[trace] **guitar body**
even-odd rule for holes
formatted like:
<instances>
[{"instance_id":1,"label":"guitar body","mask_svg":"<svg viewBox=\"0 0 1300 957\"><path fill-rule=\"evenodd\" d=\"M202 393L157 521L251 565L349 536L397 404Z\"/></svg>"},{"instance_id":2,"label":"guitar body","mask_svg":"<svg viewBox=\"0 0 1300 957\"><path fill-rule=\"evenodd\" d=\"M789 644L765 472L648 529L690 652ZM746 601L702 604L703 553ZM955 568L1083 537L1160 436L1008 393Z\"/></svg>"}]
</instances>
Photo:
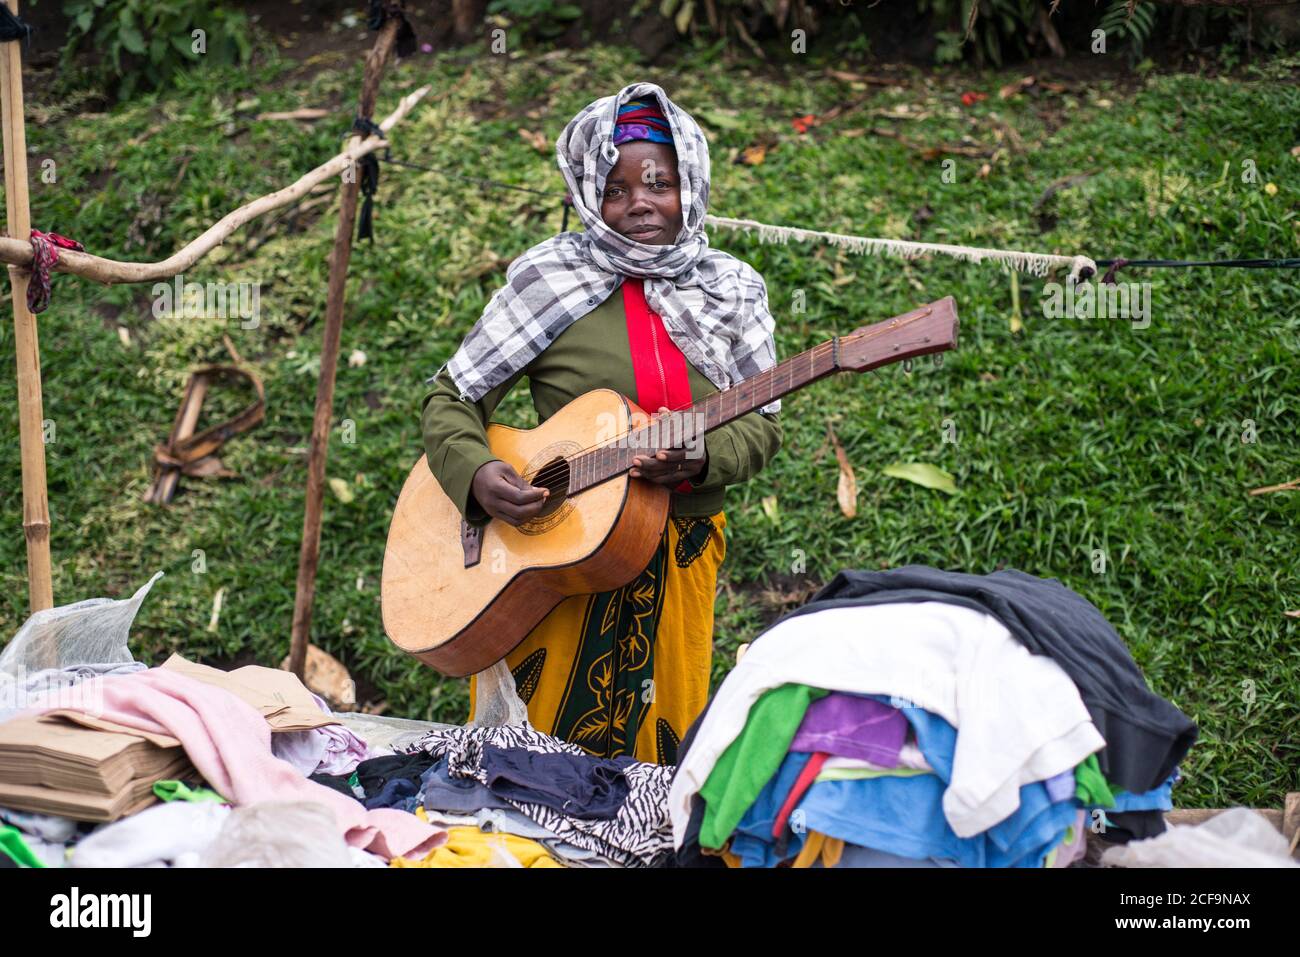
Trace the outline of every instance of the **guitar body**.
<instances>
[{"instance_id":1,"label":"guitar body","mask_svg":"<svg viewBox=\"0 0 1300 957\"><path fill-rule=\"evenodd\" d=\"M480 672L505 657L566 597L612 590L628 583L646 568L663 536L671 493L667 487L628 476L638 452L661 447L662 436L634 403L610 389L597 389L576 398L535 430L519 430L491 424L486 433L491 451L531 483L552 490L545 509L518 528L493 518L467 542L462 537L462 517L420 457L404 484L390 526L381 582L383 622L388 637L400 648L446 675L459 677ZM955 302L948 297L821 344L671 413L677 423L692 422L707 432L838 371L860 372L956 348L958 325Z\"/></svg>"},{"instance_id":2,"label":"guitar body","mask_svg":"<svg viewBox=\"0 0 1300 957\"><path fill-rule=\"evenodd\" d=\"M396 645L446 675L460 677L480 672L506 656L565 597L611 590L628 583L646 567L658 546L667 519L670 491L665 487L621 474L563 499L518 528L494 519L483 528L479 562L467 568L461 540L462 514L441 489L422 455L405 480L390 527L382 574L382 609L385 632ZM534 430L520 430L492 423L486 431L492 453L528 478L549 462L593 446L631 428L635 404L612 390L600 389L579 396Z\"/></svg>"}]
</instances>

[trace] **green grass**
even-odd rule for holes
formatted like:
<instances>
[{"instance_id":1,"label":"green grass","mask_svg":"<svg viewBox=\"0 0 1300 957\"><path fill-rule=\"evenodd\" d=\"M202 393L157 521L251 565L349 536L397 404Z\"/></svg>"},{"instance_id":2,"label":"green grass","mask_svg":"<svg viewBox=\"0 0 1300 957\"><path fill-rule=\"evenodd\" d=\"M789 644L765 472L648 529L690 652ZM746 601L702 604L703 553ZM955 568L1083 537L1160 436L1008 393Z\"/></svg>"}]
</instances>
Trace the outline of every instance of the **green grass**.
<instances>
[{"instance_id":1,"label":"green grass","mask_svg":"<svg viewBox=\"0 0 1300 957\"><path fill-rule=\"evenodd\" d=\"M1011 283L1001 269L937 259L908 263L715 231L711 243L751 262L767 279L783 355L942 295L956 296L962 321L961 347L942 366L826 381L785 401L786 449L758 480L729 492L729 553L719 598L715 679L724 675L736 649L779 610L763 597L769 582L794 592L845 567L881 568L915 562L981 573L1007 566L1060 579L1098 605L1121 632L1152 686L1201 724L1177 799L1183 806L1274 805L1300 785L1300 672L1297 565L1300 491L1248 497L1247 489L1300 477L1300 321L1294 273L1237 270L1127 271L1121 279L1152 282L1152 325L1140 331L1121 321L1043 318L1040 279L1019 278L1024 331L1010 331ZM552 140L576 109L638 77L654 78L704 121L713 143L713 212L841 232L1129 258L1298 255L1295 62L1275 61L1237 80L1155 75L1122 89L1109 82L1002 102L995 91L1015 74L919 73L875 94L862 110L797 136L789 121L862 95L815 73L776 78L741 61L697 60L688 71L643 69L627 50L595 48L554 57L490 58L468 51L399 64L384 81L379 116L418 83L433 82L436 93L394 132L395 155L457 172L561 191L553 160L517 135L521 125ZM208 660L247 655L274 665L287 653L330 242L338 205L329 203L298 222L257 223L187 274L188 280L260 280L262 325L247 331L235 320L154 320L149 287L103 287L62 275L40 324L46 414L57 430L47 452L57 602L126 594L164 568L132 632L136 657L157 664L172 650ZM352 260L342 355L363 349L367 363L339 369L334 420L354 422L355 443L334 432L327 473L352 485L353 502L327 497L313 637L382 695L390 714L463 721L467 684L444 679L392 649L381 631L378 584L387 527L398 488L420 449L418 410L424 379L446 358L504 276L498 264L559 230L559 203L390 166L382 174L374 244L358 246ZM169 92L87 118L47 100L29 76L32 219L112 258L160 260L237 204L281 186L334 154L353 112L360 65L339 62L309 76L265 56L247 72L196 72ZM226 359L224 331L267 383L266 423L222 450L238 480L186 480L172 508L144 506L153 446L167 433L189 368ZM27 614L13 371L0 375L0 471L9 490L0 513L0 634L12 634ZM982 180L979 158L955 157L956 183L944 183L941 164L892 139L843 132L893 124L915 143L994 142L993 114L1019 131L1027 150L998 157ZM931 461L957 476L953 497L880 475L894 461ZM824 441L831 422L858 474L859 515L849 520L836 507L837 460ZM250 119L258 110L334 107L338 117L311 128ZM1040 234L1033 202L1057 178L1096 168L1098 174L1046 203L1056 225ZM781 142L758 167L728 163L729 153L771 133ZM904 123L869 115L900 103L924 116ZM14 369L12 323L0 323L0 361ZM515 424L529 421L522 388L502 411ZM214 394L211 414L229 414L245 397ZM206 630L216 591L226 589L217 631ZM40 182L40 158L56 160L57 183ZM967 110L959 94L973 88L991 97ZM1245 159L1256 163L1258 183L1240 182ZM1106 572L1093 573L1093 549L1106 550ZM1245 419L1254 421L1257 442L1240 441ZM775 521L761 507L768 495L780 502ZM957 444L943 442L945 419L956 427Z\"/></svg>"}]
</instances>

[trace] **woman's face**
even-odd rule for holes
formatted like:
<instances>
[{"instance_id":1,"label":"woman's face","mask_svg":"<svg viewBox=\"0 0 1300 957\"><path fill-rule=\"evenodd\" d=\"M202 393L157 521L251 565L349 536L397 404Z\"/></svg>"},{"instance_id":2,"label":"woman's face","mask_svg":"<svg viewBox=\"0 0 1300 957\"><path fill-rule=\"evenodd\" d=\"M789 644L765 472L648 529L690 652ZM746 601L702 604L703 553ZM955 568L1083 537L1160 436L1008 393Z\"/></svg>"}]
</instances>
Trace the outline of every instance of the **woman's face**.
<instances>
[{"instance_id":1,"label":"woman's face","mask_svg":"<svg viewBox=\"0 0 1300 957\"><path fill-rule=\"evenodd\" d=\"M604 222L619 233L637 242L650 245L669 245L675 243L683 224L680 189L675 151L669 145L637 139L619 146L620 160L609 173L602 198L601 213Z\"/></svg>"}]
</instances>

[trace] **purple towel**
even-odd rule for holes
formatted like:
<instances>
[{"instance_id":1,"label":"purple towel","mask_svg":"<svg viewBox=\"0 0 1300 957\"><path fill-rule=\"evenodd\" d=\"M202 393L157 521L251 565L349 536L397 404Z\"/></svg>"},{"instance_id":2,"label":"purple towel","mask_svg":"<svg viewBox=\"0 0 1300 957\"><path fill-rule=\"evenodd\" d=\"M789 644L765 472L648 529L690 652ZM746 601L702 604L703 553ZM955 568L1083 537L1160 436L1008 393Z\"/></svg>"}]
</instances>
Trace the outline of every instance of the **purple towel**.
<instances>
[{"instance_id":1,"label":"purple towel","mask_svg":"<svg viewBox=\"0 0 1300 957\"><path fill-rule=\"evenodd\" d=\"M1043 781L1050 799L1054 802L1062 802L1075 797L1077 785L1074 770L1068 770Z\"/></svg>"},{"instance_id":2,"label":"purple towel","mask_svg":"<svg viewBox=\"0 0 1300 957\"><path fill-rule=\"evenodd\" d=\"M789 750L793 752L827 752L833 755L864 760L886 768L896 768L900 750L906 739L908 721L900 710L877 700L844 693L832 693L812 703L805 714Z\"/></svg>"}]
</instances>

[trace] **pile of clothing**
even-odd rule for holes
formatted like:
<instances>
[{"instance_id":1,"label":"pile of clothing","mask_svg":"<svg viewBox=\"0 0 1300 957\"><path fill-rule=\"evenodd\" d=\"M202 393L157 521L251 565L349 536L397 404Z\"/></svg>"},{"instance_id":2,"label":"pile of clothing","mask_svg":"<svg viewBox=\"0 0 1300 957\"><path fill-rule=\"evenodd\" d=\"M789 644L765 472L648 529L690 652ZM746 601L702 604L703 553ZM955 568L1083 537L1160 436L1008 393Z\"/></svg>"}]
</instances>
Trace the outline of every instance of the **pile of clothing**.
<instances>
[{"instance_id":1,"label":"pile of clothing","mask_svg":"<svg viewBox=\"0 0 1300 957\"><path fill-rule=\"evenodd\" d=\"M396 866L481 866L503 851L524 866L651 867L664 864L672 853L665 802L673 769L624 758L596 758L578 747L524 725L493 727L453 727L428 733L402 753L361 762L351 775L313 775L313 780L354 796L368 808L391 808L413 813L448 830L449 842L422 858L393 861Z\"/></svg>"},{"instance_id":2,"label":"pile of clothing","mask_svg":"<svg viewBox=\"0 0 1300 957\"><path fill-rule=\"evenodd\" d=\"M71 606L33 615L45 636L11 643L0 656L0 866L658 867L663 866L1067 866L1080 858L1090 833L1115 842L1158 835L1196 726L1175 707L1151 692L1121 640L1096 608L1058 583L1010 571L976 577L917 567L882 573L842 572L810 602L757 637L680 745L677 768L598 757L532 728L510 707L500 726L454 726L334 713L287 672L251 667L225 673L175 657L156 669L132 662L124 632L148 586L128 602ZM111 613L110 628L91 620Z\"/></svg>"},{"instance_id":3,"label":"pile of clothing","mask_svg":"<svg viewBox=\"0 0 1300 957\"><path fill-rule=\"evenodd\" d=\"M0 856L28 867L34 858L46 866L102 866L108 859L120 865L202 864L202 851L219 836L233 809L270 804L314 806L332 822L333 861L350 861L349 847L384 861L402 854L425 851L444 839L443 831L411 815L384 810L373 811L307 779L321 767L335 772L373 756L366 743L350 732L290 673L252 666L228 674L174 657L162 667L84 679L69 696L64 682L58 695L41 697L0 725L0 738L16 725L31 742L46 742L65 767L75 755L66 745L68 737L102 736L105 742L136 741L127 785L108 788L115 803L101 812L84 798L85 810L64 806L63 794L72 780L23 787L9 779L20 774L0 766L0 819L7 829L5 843L19 853ZM181 759L160 771L147 759L150 748ZM113 784L108 778L86 776L83 788Z\"/></svg>"},{"instance_id":4,"label":"pile of clothing","mask_svg":"<svg viewBox=\"0 0 1300 957\"><path fill-rule=\"evenodd\" d=\"M668 800L677 864L684 866L1064 867L1083 856L1089 832L1116 843L1161 834L1180 763L1197 736L1195 725L1178 708L1151 692L1126 647L1096 607L1058 582L1008 570L980 576L912 566L889 572L842 571L808 603L756 638L683 740Z\"/></svg>"},{"instance_id":5,"label":"pile of clothing","mask_svg":"<svg viewBox=\"0 0 1300 957\"><path fill-rule=\"evenodd\" d=\"M622 759L603 760L521 723L499 727L460 727L363 715L335 715L291 673L251 665L227 673L175 656L156 669L131 661L125 646L125 630L148 585L127 603L98 600L38 613L0 656L0 867L320 866L337 867L562 867L659 866L672 856L666 805L671 769ZM86 662L86 653L104 657L105 662Z\"/></svg>"}]
</instances>

